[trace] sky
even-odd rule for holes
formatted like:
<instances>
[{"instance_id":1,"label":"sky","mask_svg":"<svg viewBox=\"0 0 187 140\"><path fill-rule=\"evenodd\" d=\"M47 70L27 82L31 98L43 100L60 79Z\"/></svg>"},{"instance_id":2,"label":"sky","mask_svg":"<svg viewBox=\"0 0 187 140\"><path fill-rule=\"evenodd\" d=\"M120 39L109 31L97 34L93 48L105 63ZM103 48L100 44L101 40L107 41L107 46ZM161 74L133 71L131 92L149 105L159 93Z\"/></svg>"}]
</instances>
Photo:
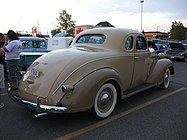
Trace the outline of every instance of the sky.
<instances>
[{"instance_id":1,"label":"sky","mask_svg":"<svg viewBox=\"0 0 187 140\"><path fill-rule=\"evenodd\" d=\"M170 29L173 21L182 22L184 26L187 27L187 0L144 0L143 4L140 3L140 0L5 0L1 1L0 8L0 32L5 33L10 29L16 31L26 31L31 32L32 27L37 27L42 34L50 34L50 31L55 28L58 24L57 18L59 18L59 14L65 9L68 14L72 15L72 19L77 26L82 25L95 25L102 21L107 21L116 27L123 28L127 28L141 31L141 20L142 18L142 29L145 31L155 31L168 32ZM141 18L141 9L143 10Z\"/></svg>"}]
</instances>

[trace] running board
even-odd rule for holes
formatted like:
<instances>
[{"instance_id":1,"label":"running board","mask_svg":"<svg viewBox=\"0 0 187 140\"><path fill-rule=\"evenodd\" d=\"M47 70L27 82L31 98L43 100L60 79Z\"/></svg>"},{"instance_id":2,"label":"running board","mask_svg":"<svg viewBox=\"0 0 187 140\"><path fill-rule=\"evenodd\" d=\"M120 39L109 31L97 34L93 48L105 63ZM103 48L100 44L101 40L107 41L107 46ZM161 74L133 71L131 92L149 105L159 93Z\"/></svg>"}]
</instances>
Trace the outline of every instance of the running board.
<instances>
[{"instance_id":1,"label":"running board","mask_svg":"<svg viewBox=\"0 0 187 140\"><path fill-rule=\"evenodd\" d=\"M151 88L156 86L158 84L149 84L145 83L147 84L143 84L134 88L132 88L123 92L123 96L122 97L123 99L134 95L144 91Z\"/></svg>"}]
</instances>

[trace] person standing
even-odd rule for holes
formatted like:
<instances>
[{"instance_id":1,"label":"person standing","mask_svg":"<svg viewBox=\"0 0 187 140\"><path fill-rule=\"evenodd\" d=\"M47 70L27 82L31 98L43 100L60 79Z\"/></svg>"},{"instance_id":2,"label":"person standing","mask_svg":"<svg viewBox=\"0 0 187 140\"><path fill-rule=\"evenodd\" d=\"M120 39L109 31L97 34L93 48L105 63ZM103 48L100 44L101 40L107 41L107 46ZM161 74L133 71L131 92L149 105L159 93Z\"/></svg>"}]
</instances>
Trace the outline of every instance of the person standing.
<instances>
[{"instance_id":1,"label":"person standing","mask_svg":"<svg viewBox=\"0 0 187 140\"><path fill-rule=\"evenodd\" d=\"M18 36L13 30L9 30L7 33L8 44L4 47L5 53L5 60L7 65L9 81L10 86L11 90L17 90L18 88L18 86L20 78L20 74L19 65L21 49L21 41L20 41Z\"/></svg>"},{"instance_id":2,"label":"person standing","mask_svg":"<svg viewBox=\"0 0 187 140\"><path fill-rule=\"evenodd\" d=\"M4 64L3 66L4 62L4 52L5 54L3 47L5 43L5 38L3 34L1 32L0 35L0 109L4 107L4 105L1 101L1 99L2 89L5 88L4 77Z\"/></svg>"}]
</instances>

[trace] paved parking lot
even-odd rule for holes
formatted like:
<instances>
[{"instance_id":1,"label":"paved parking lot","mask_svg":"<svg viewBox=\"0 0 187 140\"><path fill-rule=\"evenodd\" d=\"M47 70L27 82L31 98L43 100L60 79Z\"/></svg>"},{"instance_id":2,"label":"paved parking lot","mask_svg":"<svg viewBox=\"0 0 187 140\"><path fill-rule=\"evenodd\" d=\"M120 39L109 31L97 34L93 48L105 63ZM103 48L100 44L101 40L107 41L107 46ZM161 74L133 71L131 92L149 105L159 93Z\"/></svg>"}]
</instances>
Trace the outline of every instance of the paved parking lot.
<instances>
[{"instance_id":1,"label":"paved parking lot","mask_svg":"<svg viewBox=\"0 0 187 140\"><path fill-rule=\"evenodd\" d=\"M153 140L157 139L162 140L185 140L187 136L187 113L186 109L187 103L187 78L187 63L181 62L174 62L176 73L172 78L171 87L167 90L161 90L156 87L141 93L119 103L111 117L103 120L98 120L91 116L90 112L86 112L70 114L51 114L38 118L34 118L35 112L26 109L18 105L11 100L6 93L3 94L2 99L6 107L0 110L0 140L9 140L16 139L23 140L27 139L28 140L32 139L39 140L64 139L86 140L90 139L115 140L113 139L138 140Z\"/></svg>"}]
</instances>

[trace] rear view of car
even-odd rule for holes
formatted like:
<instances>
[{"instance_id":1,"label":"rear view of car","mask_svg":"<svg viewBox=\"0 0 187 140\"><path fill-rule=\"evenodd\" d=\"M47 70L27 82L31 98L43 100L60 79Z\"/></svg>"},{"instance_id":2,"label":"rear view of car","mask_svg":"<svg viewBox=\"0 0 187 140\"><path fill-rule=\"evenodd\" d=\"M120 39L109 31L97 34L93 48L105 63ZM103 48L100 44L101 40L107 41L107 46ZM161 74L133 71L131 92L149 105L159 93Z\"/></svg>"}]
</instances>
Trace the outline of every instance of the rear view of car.
<instances>
[{"instance_id":1,"label":"rear view of car","mask_svg":"<svg viewBox=\"0 0 187 140\"><path fill-rule=\"evenodd\" d=\"M174 68L171 60L161 57L163 53L156 55L148 50L149 48L146 39L142 33L134 30L118 28L109 28L96 28L83 31L74 38L70 48L51 51L35 60L27 70L20 81L18 91L10 91L10 95L14 101L29 109L35 110L38 116L49 113L73 113L89 110L94 114L92 115L102 119L109 117L113 112L118 101L127 98L157 85L163 89L169 88L171 76L174 74Z\"/></svg>"}]
</instances>

